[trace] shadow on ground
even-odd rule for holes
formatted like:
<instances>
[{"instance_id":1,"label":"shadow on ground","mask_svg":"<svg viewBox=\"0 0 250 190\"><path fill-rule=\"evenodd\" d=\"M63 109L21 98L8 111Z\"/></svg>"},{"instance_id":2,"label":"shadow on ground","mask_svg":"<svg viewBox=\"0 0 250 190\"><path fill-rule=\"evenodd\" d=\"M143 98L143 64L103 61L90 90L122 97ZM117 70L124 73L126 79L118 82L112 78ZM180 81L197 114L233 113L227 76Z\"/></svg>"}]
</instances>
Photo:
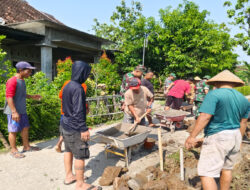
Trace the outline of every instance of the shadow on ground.
<instances>
[{"instance_id":1,"label":"shadow on ground","mask_svg":"<svg viewBox=\"0 0 250 190\"><path fill-rule=\"evenodd\" d=\"M48 148L49 149L53 149L57 143L58 142L58 138L53 139L45 142L43 142L36 143L34 144L42 149Z\"/></svg>"}]
</instances>

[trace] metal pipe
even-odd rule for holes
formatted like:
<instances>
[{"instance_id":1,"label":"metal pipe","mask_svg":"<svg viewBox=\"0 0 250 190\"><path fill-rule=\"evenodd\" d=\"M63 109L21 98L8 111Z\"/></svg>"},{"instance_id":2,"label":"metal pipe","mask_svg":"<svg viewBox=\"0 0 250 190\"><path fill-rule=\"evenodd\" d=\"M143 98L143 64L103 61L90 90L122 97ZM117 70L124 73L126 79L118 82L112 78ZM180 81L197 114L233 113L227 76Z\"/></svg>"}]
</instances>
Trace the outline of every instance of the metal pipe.
<instances>
[{"instance_id":1,"label":"metal pipe","mask_svg":"<svg viewBox=\"0 0 250 190\"><path fill-rule=\"evenodd\" d=\"M151 33L146 33L145 35L143 47L143 53L142 64L144 67L145 53L145 48L147 47L148 41L148 36L153 33L157 34L158 38L159 36L160 35L156 32L149 32Z\"/></svg>"},{"instance_id":2,"label":"metal pipe","mask_svg":"<svg viewBox=\"0 0 250 190\"><path fill-rule=\"evenodd\" d=\"M144 38L143 52L143 54L142 65L144 66L145 52L145 50L146 38Z\"/></svg>"}]
</instances>

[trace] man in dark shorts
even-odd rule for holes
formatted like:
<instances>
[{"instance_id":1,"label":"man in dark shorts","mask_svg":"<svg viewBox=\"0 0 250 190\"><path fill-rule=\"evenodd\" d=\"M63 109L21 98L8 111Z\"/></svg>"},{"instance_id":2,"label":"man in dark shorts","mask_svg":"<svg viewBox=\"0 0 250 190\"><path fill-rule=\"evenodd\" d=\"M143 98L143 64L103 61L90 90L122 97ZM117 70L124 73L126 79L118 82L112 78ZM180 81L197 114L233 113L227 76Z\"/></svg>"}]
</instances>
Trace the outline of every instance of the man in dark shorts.
<instances>
[{"instance_id":1,"label":"man in dark shorts","mask_svg":"<svg viewBox=\"0 0 250 190\"><path fill-rule=\"evenodd\" d=\"M188 95L190 93L190 89L191 89L190 85L187 81L183 80L177 80L170 84L170 85L167 90L166 89L168 95L167 98L165 109L165 110L169 110L171 105L173 104L172 108L179 110L182 104L184 95Z\"/></svg>"},{"instance_id":2,"label":"man in dark shorts","mask_svg":"<svg viewBox=\"0 0 250 190\"><path fill-rule=\"evenodd\" d=\"M89 159L89 149L88 142L90 135L88 128L86 124L86 96L83 87L80 85L87 80L91 70L91 67L86 63L82 61L75 61L72 67L72 72L71 81L64 87L62 95L62 107L64 114L63 118L61 122L63 136L65 147L64 161L66 176L67 180L71 179L71 181L64 181L65 184L68 185L76 181L76 190L95 189L102 189L90 185L84 182L84 175L85 159ZM75 159L74 165L76 176L73 175L72 170L72 165L73 155Z\"/></svg>"},{"instance_id":3,"label":"man in dark shorts","mask_svg":"<svg viewBox=\"0 0 250 190\"><path fill-rule=\"evenodd\" d=\"M208 85L212 85L216 87L216 89L209 92L206 96L199 110L200 114L196 122L193 130L190 134L185 143L186 148L193 148L201 139L197 139L197 135L204 129L205 136L201 150L198 165L198 174L201 179L203 190L217 190L217 185L214 178L220 178L220 190L229 190L232 177L232 171L234 164L239 161L241 141L247 127L248 110L249 102L241 93L234 89L234 87L243 86L244 82L239 78L228 70L224 70L206 82Z\"/></svg>"},{"instance_id":4,"label":"man in dark shorts","mask_svg":"<svg viewBox=\"0 0 250 190\"><path fill-rule=\"evenodd\" d=\"M24 158L25 156L23 152L34 151L41 150L37 147L30 146L28 138L29 122L26 110L26 98L30 98L36 100L40 100L42 96L38 95L30 95L26 94L26 87L24 79L29 77L31 75L32 71L36 67L32 67L28 62L21 61L16 64L17 71L16 75L12 77L7 81L6 86L6 101L4 109L4 112L7 116L8 124L9 140L11 148L11 155L15 158ZM23 143L23 149L22 153L18 151L16 144L16 138L17 132L21 132L21 135Z\"/></svg>"}]
</instances>

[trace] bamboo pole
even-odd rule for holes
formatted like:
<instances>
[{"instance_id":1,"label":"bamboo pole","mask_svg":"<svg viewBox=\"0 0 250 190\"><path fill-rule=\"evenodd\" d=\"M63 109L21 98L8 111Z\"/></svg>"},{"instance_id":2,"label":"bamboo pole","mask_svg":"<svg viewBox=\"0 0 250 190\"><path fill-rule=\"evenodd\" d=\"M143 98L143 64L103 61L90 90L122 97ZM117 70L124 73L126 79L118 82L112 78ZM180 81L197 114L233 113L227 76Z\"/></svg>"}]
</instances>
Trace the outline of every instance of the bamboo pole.
<instances>
[{"instance_id":1,"label":"bamboo pole","mask_svg":"<svg viewBox=\"0 0 250 190\"><path fill-rule=\"evenodd\" d=\"M161 127L159 127L158 130L158 144L159 152L160 164L160 168L162 172L163 170L163 153L162 146L161 131Z\"/></svg>"},{"instance_id":2,"label":"bamboo pole","mask_svg":"<svg viewBox=\"0 0 250 190\"><path fill-rule=\"evenodd\" d=\"M180 175L181 181L184 181L184 165L183 152L183 148L180 148Z\"/></svg>"}]
</instances>

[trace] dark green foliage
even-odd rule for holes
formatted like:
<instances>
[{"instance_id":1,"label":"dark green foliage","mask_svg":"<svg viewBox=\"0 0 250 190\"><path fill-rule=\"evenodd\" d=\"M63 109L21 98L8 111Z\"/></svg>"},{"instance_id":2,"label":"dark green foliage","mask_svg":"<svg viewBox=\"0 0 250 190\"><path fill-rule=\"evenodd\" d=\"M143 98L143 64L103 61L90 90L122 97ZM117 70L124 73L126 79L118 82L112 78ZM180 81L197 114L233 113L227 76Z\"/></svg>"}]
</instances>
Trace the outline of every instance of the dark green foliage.
<instances>
[{"instance_id":1,"label":"dark green foliage","mask_svg":"<svg viewBox=\"0 0 250 190\"><path fill-rule=\"evenodd\" d=\"M246 63L245 64L245 65L238 66L236 70L235 69L235 74L245 82L245 85L249 85L250 83L250 65Z\"/></svg>"},{"instance_id":2,"label":"dark green foliage","mask_svg":"<svg viewBox=\"0 0 250 190\"><path fill-rule=\"evenodd\" d=\"M16 71L11 65L10 61L9 61L5 59L6 54L7 53L2 50L4 49L1 49L1 41L6 38L4 37L6 36L0 35L0 85L5 83L7 79L14 75L14 74Z\"/></svg>"},{"instance_id":3,"label":"dark green foliage","mask_svg":"<svg viewBox=\"0 0 250 190\"><path fill-rule=\"evenodd\" d=\"M60 103L59 99L55 97L55 98L50 97L49 99L43 98L41 102L40 100L39 102L32 100L28 101L27 106L27 111L31 125L29 136L30 140L39 140L43 139L50 138L59 134L58 125L59 127L60 113Z\"/></svg>"},{"instance_id":4,"label":"dark green foliage","mask_svg":"<svg viewBox=\"0 0 250 190\"><path fill-rule=\"evenodd\" d=\"M102 24L95 20L96 24L93 28L97 35L111 40L117 43L110 48L115 48L121 51L121 53L116 53L116 61L119 65L119 69L120 75L132 70L134 66L142 63L142 53L145 36L147 36L148 44L146 48L145 61L145 66L151 68L157 76L166 75L171 72L175 72L179 78L198 75L202 77L205 75L214 75L225 69L234 70L237 63L237 55L233 53L234 41L231 39L227 29L224 24L219 25L207 19L208 11L200 11L197 5L192 2L186 1L176 9L167 8L159 10L160 16L160 21L157 21L152 17L147 18L142 15L142 7L140 3L132 1L131 7L127 6L124 0L123 0L111 17L112 25Z\"/></svg>"},{"instance_id":5,"label":"dark green foliage","mask_svg":"<svg viewBox=\"0 0 250 190\"><path fill-rule=\"evenodd\" d=\"M29 118L30 126L31 124L29 135L29 139L32 141L36 140L40 140L50 138L59 135L58 129L60 117L60 101L57 95L53 95L58 92L53 86L48 83L48 79L45 76L45 74L41 72L37 72L36 74L26 80L27 92L29 94L39 94L43 96L42 101L38 101L27 99L27 113ZM7 122L6 115L0 110L0 130L5 136L7 139ZM3 107L5 100L5 84L1 84L0 87L1 88L0 95L0 107ZM17 142L19 145L22 139L18 135Z\"/></svg>"},{"instance_id":6,"label":"dark green foliage","mask_svg":"<svg viewBox=\"0 0 250 190\"><path fill-rule=\"evenodd\" d=\"M230 7L229 8L227 11L229 19L230 18L234 21L229 24L231 24L236 26L239 28L240 32L235 35L235 38L237 42L247 54L250 55L250 46L249 42L250 38L250 11L249 0L237 0L237 1L233 6L231 2L236 2L231 0L230 1L226 1L224 2L224 6Z\"/></svg>"},{"instance_id":7,"label":"dark green foliage","mask_svg":"<svg viewBox=\"0 0 250 190\"><path fill-rule=\"evenodd\" d=\"M228 33L226 31L222 25L221 26L206 20L207 11L200 12L197 5L191 2L186 2L183 7L180 5L177 9L172 11L167 9L160 10L161 19L164 26L162 30L162 35L164 39L161 43L161 49L166 50L163 52L168 66L164 69L169 72L175 72L178 77L196 76L212 75L212 76L225 69L233 70L237 63L236 59L237 55L232 53L233 48L233 44Z\"/></svg>"}]
</instances>

